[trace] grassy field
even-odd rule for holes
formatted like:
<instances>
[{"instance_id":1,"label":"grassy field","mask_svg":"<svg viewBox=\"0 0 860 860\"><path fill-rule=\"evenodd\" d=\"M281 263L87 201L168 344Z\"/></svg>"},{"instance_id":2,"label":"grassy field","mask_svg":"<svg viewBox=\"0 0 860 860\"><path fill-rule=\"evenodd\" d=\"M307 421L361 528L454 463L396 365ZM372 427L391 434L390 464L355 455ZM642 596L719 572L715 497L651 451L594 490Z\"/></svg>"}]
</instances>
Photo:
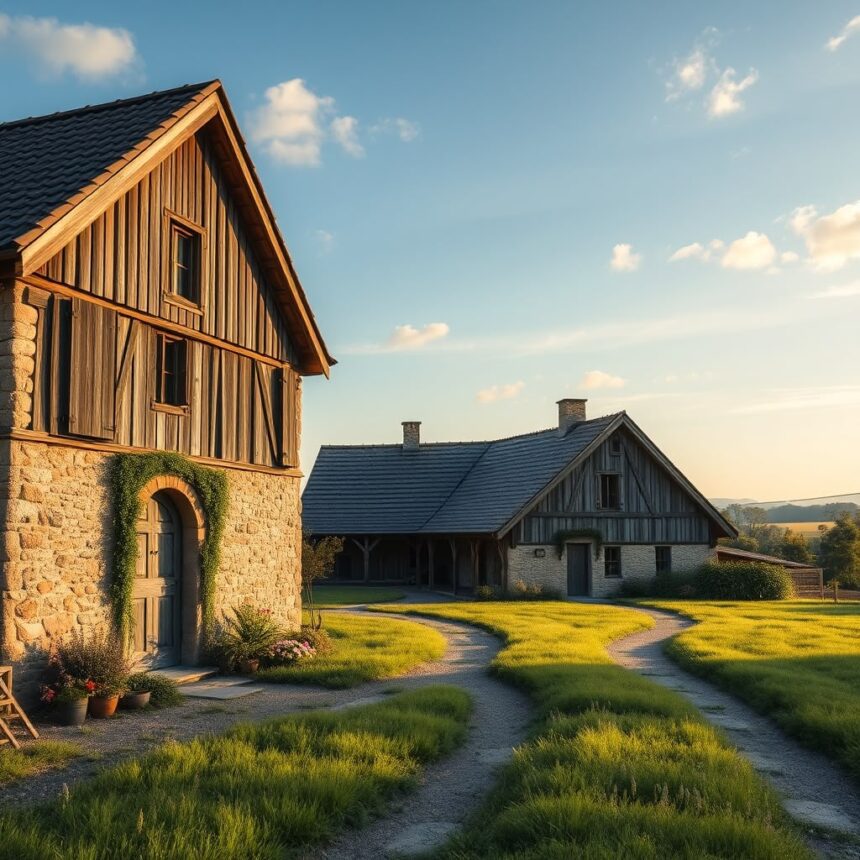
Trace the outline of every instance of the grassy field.
<instances>
[{"instance_id":1,"label":"grassy field","mask_svg":"<svg viewBox=\"0 0 860 860\"><path fill-rule=\"evenodd\" d=\"M442 657L447 643L442 635L425 625L381 617L362 617L334 612L324 613L324 626L333 640L334 648L331 653L321 654L314 659L287 667L262 670L256 677L267 682L320 685L332 688L347 688L372 680L400 675L421 663Z\"/></svg>"},{"instance_id":2,"label":"grassy field","mask_svg":"<svg viewBox=\"0 0 860 860\"><path fill-rule=\"evenodd\" d=\"M0 746L0 787L14 780L24 778L46 770L64 767L72 759L82 755L82 748L73 742L41 740L37 742L29 742L19 750L12 749L9 745Z\"/></svg>"},{"instance_id":3,"label":"grassy field","mask_svg":"<svg viewBox=\"0 0 860 860\"><path fill-rule=\"evenodd\" d=\"M523 860L578 858L701 858L734 857L787 859L809 856L775 796L744 759L731 749L682 697L611 663L603 647L611 640L651 625L650 619L623 608L556 603L485 602L391 607L396 610L471 622L501 635L507 643L493 665L501 677L528 690L538 708L539 718L532 740L520 749L482 809L447 849L449 859L487 857Z\"/></svg>"},{"instance_id":4,"label":"grassy field","mask_svg":"<svg viewBox=\"0 0 860 860\"><path fill-rule=\"evenodd\" d=\"M335 606L354 605L368 603L390 602L401 599L404 595L404 591L394 588L354 585L322 585L314 588L314 595L317 606L322 608Z\"/></svg>"},{"instance_id":5,"label":"grassy field","mask_svg":"<svg viewBox=\"0 0 860 860\"><path fill-rule=\"evenodd\" d=\"M860 782L860 604L799 601L772 603L717 603L690 601L649 601L653 605L682 613L701 623L675 638L668 646L670 654L682 665L733 692L760 711L773 717L784 729L806 745L817 749L846 765Z\"/></svg>"},{"instance_id":6,"label":"grassy field","mask_svg":"<svg viewBox=\"0 0 860 860\"><path fill-rule=\"evenodd\" d=\"M299 855L325 842L346 825L359 825L382 811L391 797L414 784L423 765L445 755L465 739L471 706L469 696L461 689L439 686L394 696L386 702L333 714L318 712L239 726L222 736L205 737L186 743L169 742L148 754L115 767L72 790L68 796L29 811L0 813L0 856L23 860L106 860L117 857L156 860L265 860Z\"/></svg>"},{"instance_id":7,"label":"grassy field","mask_svg":"<svg viewBox=\"0 0 860 860\"><path fill-rule=\"evenodd\" d=\"M773 523L780 528L787 529L791 529L793 532L803 534L807 540L820 537L821 533L818 526L824 526L828 529L834 525L834 521L823 521L821 522L804 522L782 523Z\"/></svg>"}]
</instances>

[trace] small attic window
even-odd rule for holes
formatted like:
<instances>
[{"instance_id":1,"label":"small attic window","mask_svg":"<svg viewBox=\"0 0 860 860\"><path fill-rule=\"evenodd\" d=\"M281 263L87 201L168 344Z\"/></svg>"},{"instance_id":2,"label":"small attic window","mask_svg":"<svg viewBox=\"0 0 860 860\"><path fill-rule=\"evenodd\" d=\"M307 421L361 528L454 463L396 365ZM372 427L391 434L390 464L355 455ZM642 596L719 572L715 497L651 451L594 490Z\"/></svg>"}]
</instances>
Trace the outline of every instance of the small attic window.
<instances>
[{"instance_id":1,"label":"small attic window","mask_svg":"<svg viewBox=\"0 0 860 860\"><path fill-rule=\"evenodd\" d=\"M205 231L199 226L171 212L165 212L165 260L164 297L166 301L177 304L184 308L199 311L203 303L205 268Z\"/></svg>"},{"instance_id":2,"label":"small attic window","mask_svg":"<svg viewBox=\"0 0 860 860\"><path fill-rule=\"evenodd\" d=\"M622 454L622 442L619 436L615 435L610 438L609 443L609 451L610 455L617 456Z\"/></svg>"}]
</instances>

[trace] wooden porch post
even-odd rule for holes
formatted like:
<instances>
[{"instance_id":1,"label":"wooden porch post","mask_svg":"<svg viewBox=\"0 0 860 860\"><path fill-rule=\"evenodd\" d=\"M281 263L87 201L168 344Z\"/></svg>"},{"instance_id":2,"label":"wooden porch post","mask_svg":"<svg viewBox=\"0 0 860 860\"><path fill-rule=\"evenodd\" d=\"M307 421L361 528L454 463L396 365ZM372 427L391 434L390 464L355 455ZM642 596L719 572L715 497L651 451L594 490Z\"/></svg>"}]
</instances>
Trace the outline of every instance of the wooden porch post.
<instances>
[{"instance_id":1,"label":"wooden porch post","mask_svg":"<svg viewBox=\"0 0 860 860\"><path fill-rule=\"evenodd\" d=\"M365 536L361 542L353 538L353 543L362 551L363 557L363 581L366 585L370 579L370 553L378 544L380 540L379 537L371 542L369 537Z\"/></svg>"},{"instance_id":2,"label":"wooden porch post","mask_svg":"<svg viewBox=\"0 0 860 860\"><path fill-rule=\"evenodd\" d=\"M427 540L428 562L428 586L430 590L433 590L435 586L434 551L434 546L432 538Z\"/></svg>"},{"instance_id":3,"label":"wooden porch post","mask_svg":"<svg viewBox=\"0 0 860 860\"><path fill-rule=\"evenodd\" d=\"M449 538L449 543L452 559L452 589L454 594L457 595L457 552L456 539L452 538Z\"/></svg>"},{"instance_id":4,"label":"wooden porch post","mask_svg":"<svg viewBox=\"0 0 860 860\"><path fill-rule=\"evenodd\" d=\"M507 554L502 540L496 540L496 546L500 560L500 573L502 591L507 592L508 588L508 583Z\"/></svg>"},{"instance_id":5,"label":"wooden porch post","mask_svg":"<svg viewBox=\"0 0 860 860\"><path fill-rule=\"evenodd\" d=\"M470 546L473 580L473 588L480 587L480 547L477 539L470 539Z\"/></svg>"}]
</instances>

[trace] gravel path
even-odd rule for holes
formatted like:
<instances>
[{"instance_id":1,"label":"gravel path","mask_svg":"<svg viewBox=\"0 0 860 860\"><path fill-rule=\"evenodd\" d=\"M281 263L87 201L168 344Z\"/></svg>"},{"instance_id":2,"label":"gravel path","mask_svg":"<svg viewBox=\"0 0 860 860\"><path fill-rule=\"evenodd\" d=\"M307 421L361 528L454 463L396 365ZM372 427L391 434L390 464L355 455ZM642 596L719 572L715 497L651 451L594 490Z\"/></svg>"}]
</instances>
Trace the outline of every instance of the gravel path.
<instances>
[{"instance_id":1,"label":"gravel path","mask_svg":"<svg viewBox=\"0 0 860 860\"><path fill-rule=\"evenodd\" d=\"M636 607L655 619L655 628L614 641L607 649L615 661L683 695L701 711L705 719L724 732L733 744L778 791L789 814L802 825L809 827L809 843L820 855L828 857L860 858L860 799L856 786L840 767L822 755L804 748L786 734L770 719L761 715L729 694L682 669L664 653L664 641L694 624L690 620L674 614ZM848 841L817 834L819 827L840 834Z\"/></svg>"},{"instance_id":2,"label":"gravel path","mask_svg":"<svg viewBox=\"0 0 860 860\"><path fill-rule=\"evenodd\" d=\"M426 768L416 791L410 793L389 814L359 831L348 831L328 849L318 849L308 856L332 858L376 858L422 852L444 841L492 787L496 768L511 759L513 748L524 739L531 708L525 695L495 679L486 669L502 645L496 637L475 627L451 622L386 614L390 617L426 624L443 633L449 644L443 659L422 664L403 676L369 683L347 690L255 683L263 692L225 703L189 698L173 709L120 715L105 721L87 721L84 729L39 725L42 738L74 740L85 749L85 757L73 761L68 767L12 783L3 789L3 806L21 805L54 798L67 787L96 774L99 769L140 754L169 739L188 740L197 736L222 732L238 722L257 721L294 712L318 708L340 709L384 701L389 694L436 684L452 684L465 688L473 698L474 708L467 741L444 760ZM435 600L425 594L419 597L407 596L406 602ZM351 607L336 611L364 614L363 607Z\"/></svg>"}]
</instances>

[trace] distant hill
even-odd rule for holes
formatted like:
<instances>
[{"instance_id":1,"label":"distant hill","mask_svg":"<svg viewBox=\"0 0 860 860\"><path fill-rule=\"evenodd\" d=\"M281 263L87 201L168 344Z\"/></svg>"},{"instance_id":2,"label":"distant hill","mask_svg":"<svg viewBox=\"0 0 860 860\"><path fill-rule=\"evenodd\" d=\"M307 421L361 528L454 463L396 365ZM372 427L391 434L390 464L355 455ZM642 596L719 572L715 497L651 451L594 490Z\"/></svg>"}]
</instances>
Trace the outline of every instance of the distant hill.
<instances>
[{"instance_id":1,"label":"distant hill","mask_svg":"<svg viewBox=\"0 0 860 860\"><path fill-rule=\"evenodd\" d=\"M709 500L718 510L722 510L732 504L749 505L755 505L758 503L755 500L747 498L735 499L737 498L713 498Z\"/></svg>"},{"instance_id":2,"label":"distant hill","mask_svg":"<svg viewBox=\"0 0 860 860\"><path fill-rule=\"evenodd\" d=\"M733 504L764 508L768 513L768 521L776 523L831 522L844 510L854 514L860 513L860 493L856 493L813 499L788 500L781 502L760 502L746 498L739 499L725 498L710 499L720 511Z\"/></svg>"}]
</instances>

